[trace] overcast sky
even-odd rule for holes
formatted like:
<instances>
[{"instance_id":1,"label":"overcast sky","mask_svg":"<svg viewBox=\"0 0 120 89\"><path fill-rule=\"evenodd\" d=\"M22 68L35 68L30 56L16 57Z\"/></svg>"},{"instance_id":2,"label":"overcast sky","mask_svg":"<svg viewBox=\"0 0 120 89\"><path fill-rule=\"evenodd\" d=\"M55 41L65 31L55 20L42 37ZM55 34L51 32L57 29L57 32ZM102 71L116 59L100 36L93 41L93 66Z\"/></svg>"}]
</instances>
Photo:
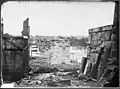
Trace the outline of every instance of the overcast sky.
<instances>
[{"instance_id":1,"label":"overcast sky","mask_svg":"<svg viewBox=\"0 0 120 89\"><path fill-rule=\"evenodd\" d=\"M88 34L88 29L89 29L102 26L107 25L113 24L114 8L114 3L110 2L68 2L26 2L10 2L10 1L8 2L3 4L2 7L1 14L3 18L4 26L4 33L9 33L12 35L21 35L21 32L23 28L23 21L27 18L29 18L30 28L30 34L33 35L58 36L65 36L72 35L87 36Z\"/></svg>"}]
</instances>

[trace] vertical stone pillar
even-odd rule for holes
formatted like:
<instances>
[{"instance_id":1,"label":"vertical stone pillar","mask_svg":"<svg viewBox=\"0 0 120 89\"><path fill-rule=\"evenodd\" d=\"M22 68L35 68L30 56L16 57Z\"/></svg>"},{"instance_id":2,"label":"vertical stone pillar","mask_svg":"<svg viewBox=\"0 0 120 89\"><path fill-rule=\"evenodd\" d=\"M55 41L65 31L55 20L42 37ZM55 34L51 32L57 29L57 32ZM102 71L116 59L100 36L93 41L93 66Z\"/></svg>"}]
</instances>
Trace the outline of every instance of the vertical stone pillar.
<instances>
[{"instance_id":1,"label":"vertical stone pillar","mask_svg":"<svg viewBox=\"0 0 120 89\"><path fill-rule=\"evenodd\" d=\"M30 41L29 40L30 32L29 19L28 17L23 23L23 27L22 36L25 36L29 38L24 39L25 46L27 47L24 51L24 55L23 53L24 57L23 59L24 61L24 66L25 70L28 69L29 65L28 67L29 61L29 45Z\"/></svg>"},{"instance_id":2,"label":"vertical stone pillar","mask_svg":"<svg viewBox=\"0 0 120 89\"><path fill-rule=\"evenodd\" d=\"M22 36L27 36L29 38L30 29L29 22L29 18L27 18L23 23L23 27Z\"/></svg>"}]
</instances>

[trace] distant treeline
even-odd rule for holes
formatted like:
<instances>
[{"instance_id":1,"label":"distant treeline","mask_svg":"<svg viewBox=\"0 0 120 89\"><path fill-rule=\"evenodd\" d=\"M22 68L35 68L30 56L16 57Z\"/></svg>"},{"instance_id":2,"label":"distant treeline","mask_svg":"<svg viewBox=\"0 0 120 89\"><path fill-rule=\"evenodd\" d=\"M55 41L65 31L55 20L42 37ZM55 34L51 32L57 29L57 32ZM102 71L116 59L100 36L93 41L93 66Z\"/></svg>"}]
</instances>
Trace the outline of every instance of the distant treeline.
<instances>
[{"instance_id":1,"label":"distant treeline","mask_svg":"<svg viewBox=\"0 0 120 89\"><path fill-rule=\"evenodd\" d=\"M86 48L87 47L88 37L83 37L85 36L81 37L71 36L70 37L58 36L35 36L35 37L31 37L31 41L35 39L34 38L37 40L37 43L39 43L41 41L43 41L44 44L44 42L47 43L45 42L49 43L49 40L51 44L51 40L56 40L63 39L67 42L68 39L70 43L70 46L80 46ZM38 39L40 41L38 42Z\"/></svg>"},{"instance_id":2,"label":"distant treeline","mask_svg":"<svg viewBox=\"0 0 120 89\"><path fill-rule=\"evenodd\" d=\"M79 38L79 39L75 37L71 37L71 41L69 42L71 42L71 46L80 46L86 48L87 47L88 37L83 37Z\"/></svg>"}]
</instances>

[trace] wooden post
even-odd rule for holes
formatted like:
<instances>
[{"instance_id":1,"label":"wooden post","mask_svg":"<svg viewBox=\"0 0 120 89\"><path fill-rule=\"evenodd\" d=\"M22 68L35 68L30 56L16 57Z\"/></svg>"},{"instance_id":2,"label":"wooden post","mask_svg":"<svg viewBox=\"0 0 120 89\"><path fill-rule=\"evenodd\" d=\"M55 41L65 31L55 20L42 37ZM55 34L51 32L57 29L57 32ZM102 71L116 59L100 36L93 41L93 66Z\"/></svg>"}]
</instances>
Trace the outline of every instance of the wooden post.
<instances>
[{"instance_id":1,"label":"wooden post","mask_svg":"<svg viewBox=\"0 0 120 89\"><path fill-rule=\"evenodd\" d=\"M86 73L84 74L88 75L89 75L89 73L91 72L92 64L92 63L89 59L88 64L88 65L86 69Z\"/></svg>"},{"instance_id":2,"label":"wooden post","mask_svg":"<svg viewBox=\"0 0 120 89\"><path fill-rule=\"evenodd\" d=\"M101 61L101 64L98 76L97 80L99 80L100 77L104 71L105 67L107 63L107 60L110 55L111 46L105 49L107 50L104 52L104 57Z\"/></svg>"},{"instance_id":3,"label":"wooden post","mask_svg":"<svg viewBox=\"0 0 120 89\"><path fill-rule=\"evenodd\" d=\"M97 61L93 67L93 68L91 72L91 77L96 79L97 77L98 68L101 58L101 56L103 52L104 48L102 47L100 50L99 55L98 53Z\"/></svg>"},{"instance_id":4,"label":"wooden post","mask_svg":"<svg viewBox=\"0 0 120 89\"><path fill-rule=\"evenodd\" d=\"M86 57L82 57L81 68L81 72L83 73L87 62L87 58Z\"/></svg>"}]
</instances>

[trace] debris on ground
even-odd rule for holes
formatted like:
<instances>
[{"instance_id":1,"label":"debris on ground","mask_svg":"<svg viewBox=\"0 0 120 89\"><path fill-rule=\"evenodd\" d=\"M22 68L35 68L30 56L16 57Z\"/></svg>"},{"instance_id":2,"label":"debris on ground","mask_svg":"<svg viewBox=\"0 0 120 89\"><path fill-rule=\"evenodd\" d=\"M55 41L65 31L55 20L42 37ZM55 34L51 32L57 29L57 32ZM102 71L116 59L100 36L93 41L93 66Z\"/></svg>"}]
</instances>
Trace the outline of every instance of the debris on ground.
<instances>
[{"instance_id":1,"label":"debris on ground","mask_svg":"<svg viewBox=\"0 0 120 89\"><path fill-rule=\"evenodd\" d=\"M36 75L32 76L29 76L20 80L21 81L16 82L16 85L20 87L21 87L25 86L23 87L27 86L29 87L30 86L34 86L32 85L36 86L34 85L45 86L51 86L49 87L58 86L58 87L65 86L70 86L71 85L71 81L67 79L63 79L62 77L58 76L55 75L51 73L46 73L48 74L43 74L43 76L38 75L34 76Z\"/></svg>"},{"instance_id":2,"label":"debris on ground","mask_svg":"<svg viewBox=\"0 0 120 89\"><path fill-rule=\"evenodd\" d=\"M80 73L78 76L79 81L80 80L84 80L82 81L87 82L91 80L91 78L85 75L83 74L85 73Z\"/></svg>"},{"instance_id":3,"label":"debris on ground","mask_svg":"<svg viewBox=\"0 0 120 89\"><path fill-rule=\"evenodd\" d=\"M15 87L90 87L95 86L95 83L94 83L90 81L91 82L90 84L88 80L88 82L84 81L87 80L87 77L84 76L86 75L80 74L77 76L76 77L76 78L74 77L76 73L74 72L55 72L53 73L42 73L31 75L28 74L27 76L19 81L18 80L15 84ZM79 76L79 80L77 77Z\"/></svg>"}]
</instances>

